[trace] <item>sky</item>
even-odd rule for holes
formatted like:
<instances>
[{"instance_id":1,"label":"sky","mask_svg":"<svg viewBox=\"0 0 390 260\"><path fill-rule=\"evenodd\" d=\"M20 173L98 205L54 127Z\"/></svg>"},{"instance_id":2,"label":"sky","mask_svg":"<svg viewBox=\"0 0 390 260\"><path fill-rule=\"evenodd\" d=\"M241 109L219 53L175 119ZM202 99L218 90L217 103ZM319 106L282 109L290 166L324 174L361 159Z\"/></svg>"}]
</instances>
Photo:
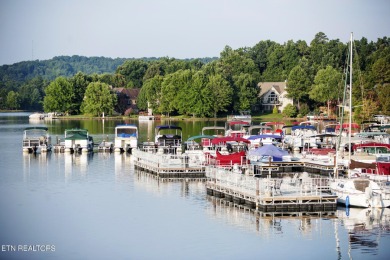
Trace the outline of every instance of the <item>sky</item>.
<instances>
[{"instance_id":1,"label":"sky","mask_svg":"<svg viewBox=\"0 0 390 260\"><path fill-rule=\"evenodd\" d=\"M260 41L269 40L282 44L290 40L305 40L308 46L318 32L324 32L329 39L338 39L344 43L348 42L351 31L358 40L364 37L371 41L376 42L378 38L390 37L390 0L384 0L0 0L0 65L33 60L45 60L62 55L98 56L118 58L167 57L182 59L187 58L218 57L226 45L234 49L245 47L252 47Z\"/></svg>"}]
</instances>

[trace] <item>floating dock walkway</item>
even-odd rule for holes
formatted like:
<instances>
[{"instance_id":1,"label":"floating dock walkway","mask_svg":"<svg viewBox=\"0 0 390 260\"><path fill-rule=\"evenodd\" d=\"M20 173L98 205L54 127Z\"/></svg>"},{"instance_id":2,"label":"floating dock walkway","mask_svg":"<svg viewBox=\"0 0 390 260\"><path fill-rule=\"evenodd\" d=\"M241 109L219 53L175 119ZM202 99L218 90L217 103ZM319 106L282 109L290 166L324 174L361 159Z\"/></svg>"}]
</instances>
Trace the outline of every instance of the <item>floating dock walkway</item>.
<instances>
[{"instance_id":1,"label":"floating dock walkway","mask_svg":"<svg viewBox=\"0 0 390 260\"><path fill-rule=\"evenodd\" d=\"M143 151L134 148L133 152L135 169L142 170L156 175L160 177L167 178L205 178L205 166L193 163L186 155L182 154L162 154Z\"/></svg>"},{"instance_id":2,"label":"floating dock walkway","mask_svg":"<svg viewBox=\"0 0 390 260\"><path fill-rule=\"evenodd\" d=\"M328 188L328 179L322 178L312 178L308 177L302 178L285 178L281 179L265 178L258 178L237 173L221 168L206 166L206 176L208 180L206 183L207 194L226 199L238 204L244 204L249 207L257 210L278 212L289 211L321 211L336 210L337 206L337 196L332 195L322 192Z\"/></svg>"},{"instance_id":3,"label":"floating dock walkway","mask_svg":"<svg viewBox=\"0 0 390 260\"><path fill-rule=\"evenodd\" d=\"M274 161L270 163L260 163L251 164L250 167L251 168L250 172L255 175L261 175L268 174L269 172L273 173L274 177L276 173L291 172L303 172L303 171L307 172L320 174L327 175L334 172L334 168L335 166L333 162L327 162L318 160L316 161L308 159L301 159L303 160L289 162L283 161L277 162L279 161ZM343 165L338 165L338 170L343 172L344 168Z\"/></svg>"}]
</instances>

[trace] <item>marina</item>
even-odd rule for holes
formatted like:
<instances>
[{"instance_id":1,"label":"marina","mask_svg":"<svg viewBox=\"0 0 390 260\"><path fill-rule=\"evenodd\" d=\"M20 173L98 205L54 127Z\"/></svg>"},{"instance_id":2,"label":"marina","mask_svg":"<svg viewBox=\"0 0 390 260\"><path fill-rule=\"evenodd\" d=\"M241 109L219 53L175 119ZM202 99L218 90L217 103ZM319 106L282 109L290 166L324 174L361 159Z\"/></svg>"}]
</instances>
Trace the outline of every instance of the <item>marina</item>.
<instances>
[{"instance_id":1,"label":"marina","mask_svg":"<svg viewBox=\"0 0 390 260\"><path fill-rule=\"evenodd\" d=\"M221 252L219 256L226 258L254 258L264 255L280 258L306 258L298 252L322 250L324 257L331 259L350 255L357 259L364 252L364 259L386 258L386 249L390 243L388 207L379 212L377 208L359 209L334 206L334 199L327 191L328 171L311 174L305 164L313 163L320 167L330 168L335 162L323 155L312 161L309 154L297 161L272 161L247 163L243 165L207 165L207 158L201 159L198 154L191 157L183 147L182 154L159 153L153 142L149 150L135 149L132 153L98 152L96 145L92 152L82 153L49 152L45 153L22 153L16 144L20 143L24 128L31 126L26 116L11 116L0 128L2 142L9 147L0 159L5 169L1 174L1 206L4 211L0 226L3 232L0 239L2 244L18 244L28 240L35 244L44 241L55 245L57 251L48 253L52 259L73 255L77 258L108 258L114 250L117 256L137 258L144 256L155 259L162 257L199 258L206 259L217 250ZM104 140L114 142L115 127L125 122L107 121L103 125L101 121L76 120L69 122L58 120L37 125L47 127L51 136L62 140L65 129L87 129L95 142L100 144ZM154 140L154 121L139 125L139 141ZM137 160L143 161L143 168L154 165L150 157L169 168L176 168L171 174L155 173L161 167L155 167L152 172L136 166ZM349 248L349 237L360 238L365 241L373 241L369 248L363 244ZM184 129L193 129L193 124L182 122L178 124L185 132L185 136L196 136L197 132L189 132ZM8 254L3 252L4 256L35 258L33 254L23 252ZM188 174L177 170L200 165L204 168ZM294 253L276 249L285 243L295 248ZM352 227L365 224L364 235ZM222 178L214 179L211 172L219 170ZM150 251L150 244L158 245L158 254ZM188 167L181 157L188 155ZM207 124L198 122L200 130ZM258 194L256 198L256 186L257 180L259 185ZM172 243L180 249L172 249ZM97 253L96 247L102 248Z\"/></svg>"}]
</instances>

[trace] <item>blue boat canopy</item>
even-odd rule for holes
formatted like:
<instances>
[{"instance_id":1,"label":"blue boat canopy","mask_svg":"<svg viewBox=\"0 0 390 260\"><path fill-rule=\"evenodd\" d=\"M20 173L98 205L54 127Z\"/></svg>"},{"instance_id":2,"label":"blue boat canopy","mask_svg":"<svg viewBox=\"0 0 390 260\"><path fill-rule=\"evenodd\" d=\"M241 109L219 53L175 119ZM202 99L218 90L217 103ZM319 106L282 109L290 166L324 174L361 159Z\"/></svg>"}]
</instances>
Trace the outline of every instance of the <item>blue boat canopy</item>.
<instances>
[{"instance_id":1,"label":"blue boat canopy","mask_svg":"<svg viewBox=\"0 0 390 260\"><path fill-rule=\"evenodd\" d=\"M306 129L317 130L315 126L309 125L296 125L298 126L293 126L292 129L292 131L299 129Z\"/></svg>"},{"instance_id":2,"label":"blue boat canopy","mask_svg":"<svg viewBox=\"0 0 390 260\"><path fill-rule=\"evenodd\" d=\"M249 152L249 156L271 156L273 159L273 161L282 161L282 157L286 155L288 155L288 151L283 150L271 144L267 144L254 150L250 150Z\"/></svg>"}]
</instances>

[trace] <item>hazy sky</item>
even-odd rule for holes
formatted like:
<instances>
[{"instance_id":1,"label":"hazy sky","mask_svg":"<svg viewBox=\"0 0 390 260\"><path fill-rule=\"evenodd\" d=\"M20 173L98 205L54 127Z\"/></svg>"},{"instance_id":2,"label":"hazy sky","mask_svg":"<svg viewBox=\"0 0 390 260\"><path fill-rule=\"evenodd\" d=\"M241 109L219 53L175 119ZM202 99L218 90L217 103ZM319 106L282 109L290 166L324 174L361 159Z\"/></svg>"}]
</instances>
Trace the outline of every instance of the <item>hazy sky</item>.
<instances>
[{"instance_id":1,"label":"hazy sky","mask_svg":"<svg viewBox=\"0 0 390 260\"><path fill-rule=\"evenodd\" d=\"M375 41L379 38L390 37L390 0L384 0L0 0L0 65L29 60L43 60L62 55L102 56L115 58L119 57L123 58L160 57L165 56L177 58L219 57L220 53L227 44L234 49L242 47L251 47L261 40L271 40L282 44L289 40L304 40L309 44L317 32L323 32L331 39L339 39L344 43L348 42L350 32L354 32L355 40L365 37L370 41Z\"/></svg>"}]
</instances>

